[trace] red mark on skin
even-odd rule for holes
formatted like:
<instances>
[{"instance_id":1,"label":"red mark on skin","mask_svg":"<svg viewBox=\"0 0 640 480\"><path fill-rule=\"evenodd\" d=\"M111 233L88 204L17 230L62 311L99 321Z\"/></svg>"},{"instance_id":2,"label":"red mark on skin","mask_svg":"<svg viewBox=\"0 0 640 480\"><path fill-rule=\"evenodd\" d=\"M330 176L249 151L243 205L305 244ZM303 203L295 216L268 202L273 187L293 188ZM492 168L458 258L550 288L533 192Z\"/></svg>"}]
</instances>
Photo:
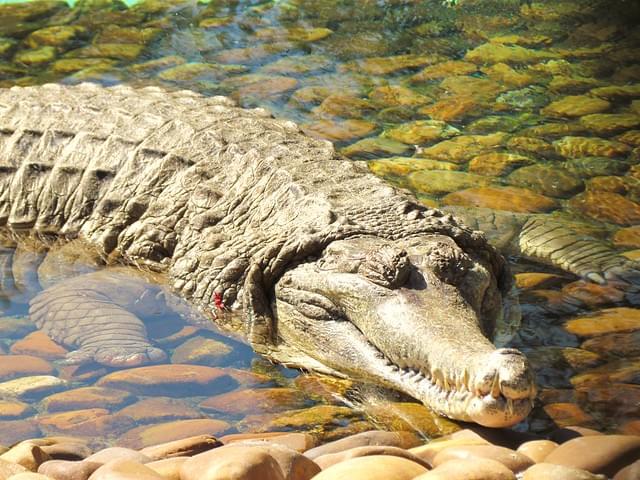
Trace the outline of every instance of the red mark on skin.
<instances>
[{"instance_id":1,"label":"red mark on skin","mask_svg":"<svg viewBox=\"0 0 640 480\"><path fill-rule=\"evenodd\" d=\"M214 292L214 304L217 310L223 310L226 308L223 302L222 296L221 294L216 292L215 294Z\"/></svg>"}]
</instances>

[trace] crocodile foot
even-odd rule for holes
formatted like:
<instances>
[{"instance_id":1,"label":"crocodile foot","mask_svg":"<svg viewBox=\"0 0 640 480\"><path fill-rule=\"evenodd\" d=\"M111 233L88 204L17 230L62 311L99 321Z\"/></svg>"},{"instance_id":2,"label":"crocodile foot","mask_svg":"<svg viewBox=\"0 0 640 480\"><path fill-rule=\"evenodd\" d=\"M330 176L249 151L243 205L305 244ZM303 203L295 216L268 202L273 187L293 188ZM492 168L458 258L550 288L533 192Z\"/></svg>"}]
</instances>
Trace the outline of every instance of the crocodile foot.
<instances>
[{"instance_id":1,"label":"crocodile foot","mask_svg":"<svg viewBox=\"0 0 640 480\"><path fill-rule=\"evenodd\" d=\"M129 368L152 363L159 363L167 359L167 355L163 350L149 345L142 345L138 346L118 347L105 347L97 349L82 349L70 352L62 363L70 365L74 365L95 362L107 366L120 368L125 367Z\"/></svg>"}]
</instances>

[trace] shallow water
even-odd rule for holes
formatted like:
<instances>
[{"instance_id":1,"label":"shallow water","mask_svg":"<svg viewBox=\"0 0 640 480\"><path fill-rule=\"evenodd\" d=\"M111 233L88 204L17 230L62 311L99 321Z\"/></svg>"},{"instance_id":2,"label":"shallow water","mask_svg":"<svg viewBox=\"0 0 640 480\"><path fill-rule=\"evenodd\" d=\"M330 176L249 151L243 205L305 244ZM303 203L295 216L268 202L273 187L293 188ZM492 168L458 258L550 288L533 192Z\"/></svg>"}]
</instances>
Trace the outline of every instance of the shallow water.
<instances>
[{"instance_id":1,"label":"shallow water","mask_svg":"<svg viewBox=\"0 0 640 480\"><path fill-rule=\"evenodd\" d=\"M412 190L426 205L471 205L522 212L545 213L583 222L582 229L612 242L628 257L640 259L640 178L640 32L637 27L640 9L633 1L548 1L522 5L516 1L470 1L456 9L425 1L351 2L340 0L214 2L144 1L129 9L115 2L80 2L72 9L54 2L0 6L0 86L29 85L47 82L158 85L233 96L243 106L264 106L279 116L295 120L307 134L331 140L353 161L368 161L371 170L395 185ZM95 366L77 370L57 364L63 353L38 337L23 338L34 329L24 318L30 290L24 286L1 303L0 352L46 357L44 364L33 359L29 375L46 373L67 379L70 383L24 397L25 409L0 404L0 445L45 432L85 435L107 441L123 438L135 445L131 429L171 420L206 418L218 420L218 433L262 429L307 429L335 436L375 425L406 428L407 423L430 435L454 428L452 424L399 404L393 417L336 406L323 409L324 404L340 405L347 386L270 365L241 343L214 331L189 329L171 312L152 322L148 328L175 363L200 363L221 368L230 380L211 384L203 391L188 392L189 386L168 386L154 403L158 390L140 390L119 401L90 398L80 404L67 401L62 409L82 412L66 418L52 413L50 392L89 386L111 372ZM616 291L582 282L569 275L513 257L525 318L515 345L526 351L536 367L541 391L533 415L517 429L545 433L559 425L579 424L605 431L640 432L640 310L626 307ZM461 150L446 141L476 134ZM27 375L10 369L0 381ZM215 428L205 421L179 428ZM230 368L256 373L249 380ZM142 401L136 414L122 409ZM253 403L257 394L266 397L257 408ZM160 409L172 412L164 416L149 414ZM11 266L3 264L4 276L10 278Z\"/></svg>"}]
</instances>

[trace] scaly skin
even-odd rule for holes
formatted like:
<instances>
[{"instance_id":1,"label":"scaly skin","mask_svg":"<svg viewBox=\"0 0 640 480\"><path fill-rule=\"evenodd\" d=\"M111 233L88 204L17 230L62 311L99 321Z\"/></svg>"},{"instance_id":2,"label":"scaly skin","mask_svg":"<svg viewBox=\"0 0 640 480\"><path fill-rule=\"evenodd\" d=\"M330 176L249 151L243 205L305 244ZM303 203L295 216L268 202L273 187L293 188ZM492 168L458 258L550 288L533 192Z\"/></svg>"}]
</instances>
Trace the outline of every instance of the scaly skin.
<instances>
[{"instance_id":1,"label":"scaly skin","mask_svg":"<svg viewBox=\"0 0 640 480\"><path fill-rule=\"evenodd\" d=\"M0 90L0 224L18 244L79 242L99 264L129 264L162 274L172 290L210 316L220 301L230 310L243 310L245 335L255 350L283 363L389 385L418 398L444 415L492 426L514 425L527 415L536 392L525 356L514 350L494 348L490 340L507 332L518 320L511 292L512 280L504 260L479 232L469 229L453 217L422 206L369 173L362 165L339 158L329 143L308 139L293 123L272 119L265 111L239 109L224 97L207 98L194 93L86 85L73 87L49 86ZM100 287L95 272L50 286L31 301L31 312L39 326L64 343L79 347L72 361L92 359L105 363L131 365L160 359L162 355L150 346L136 316L112 287ZM115 317L125 319L114 337L132 335L122 351L114 350L108 319L89 303L102 302ZM13 259L27 258L21 271L30 273L48 263L30 250ZM89 319L92 331L81 328Z\"/></svg>"}]
</instances>

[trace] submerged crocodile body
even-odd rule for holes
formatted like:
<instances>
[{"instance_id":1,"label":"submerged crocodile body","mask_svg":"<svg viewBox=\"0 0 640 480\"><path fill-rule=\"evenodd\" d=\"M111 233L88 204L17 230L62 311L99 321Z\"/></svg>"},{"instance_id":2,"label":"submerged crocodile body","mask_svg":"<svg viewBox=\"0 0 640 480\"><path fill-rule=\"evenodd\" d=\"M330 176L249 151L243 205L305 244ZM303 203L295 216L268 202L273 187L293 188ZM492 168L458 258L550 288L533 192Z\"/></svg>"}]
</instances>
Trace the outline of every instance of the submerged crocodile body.
<instances>
[{"instance_id":1,"label":"submerged crocodile body","mask_svg":"<svg viewBox=\"0 0 640 480\"><path fill-rule=\"evenodd\" d=\"M405 391L446 416L493 426L513 425L528 414L536 389L525 357L515 349L496 348L491 341L517 324L517 305L511 295L512 279L505 261L484 235L465 226L452 215L418 205L408 194L392 188L358 164L339 157L330 144L303 136L294 123L273 119L266 111L241 109L225 98L147 88L48 85L0 90L0 219L7 245L18 249L0 252L18 262L25 260L41 273L52 265L45 251L55 245L75 274L103 265L132 265L152 275L202 312L224 324L224 310L242 311L244 335L256 351L285 364L359 378ZM31 300L30 314L37 325L63 344L78 347L69 360L131 365L164 359L164 352L150 345L134 306L158 298L174 299L162 287L149 294L118 268L115 277L97 271L49 285ZM639 270L593 239L579 240L564 228L534 217L507 215L504 220L487 211L476 216L463 212L469 222L485 222L487 230L502 244L598 282L616 282L632 293ZM502 221L508 224L511 233L503 234Z\"/></svg>"}]
</instances>

